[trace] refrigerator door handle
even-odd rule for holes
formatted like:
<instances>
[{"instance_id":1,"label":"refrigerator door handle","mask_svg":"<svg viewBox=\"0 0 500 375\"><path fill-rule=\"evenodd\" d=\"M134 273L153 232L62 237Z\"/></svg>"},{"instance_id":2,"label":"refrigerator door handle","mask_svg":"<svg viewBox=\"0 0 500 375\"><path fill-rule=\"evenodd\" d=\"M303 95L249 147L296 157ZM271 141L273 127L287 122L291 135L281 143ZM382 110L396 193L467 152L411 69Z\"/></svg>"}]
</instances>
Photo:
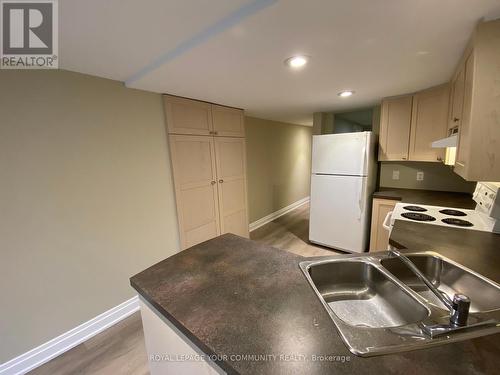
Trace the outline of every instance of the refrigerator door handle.
<instances>
[{"instance_id":1,"label":"refrigerator door handle","mask_svg":"<svg viewBox=\"0 0 500 375\"><path fill-rule=\"evenodd\" d=\"M362 220L361 219L364 208L364 197L365 183L365 179L367 178L362 178L362 182L358 193L358 202L359 210L358 221Z\"/></svg>"},{"instance_id":2,"label":"refrigerator door handle","mask_svg":"<svg viewBox=\"0 0 500 375\"><path fill-rule=\"evenodd\" d=\"M365 178L363 178L362 181L361 187L359 193L359 197L358 202L359 210L358 221L360 221L364 208L364 198L365 182ZM367 157L366 153L367 149L367 146L368 138L362 148L362 155L361 155L364 166L367 162Z\"/></svg>"},{"instance_id":3,"label":"refrigerator door handle","mask_svg":"<svg viewBox=\"0 0 500 375\"><path fill-rule=\"evenodd\" d=\"M367 163L367 157L366 153L367 149L366 142L362 149L362 156L361 154L363 165L366 165Z\"/></svg>"}]
</instances>

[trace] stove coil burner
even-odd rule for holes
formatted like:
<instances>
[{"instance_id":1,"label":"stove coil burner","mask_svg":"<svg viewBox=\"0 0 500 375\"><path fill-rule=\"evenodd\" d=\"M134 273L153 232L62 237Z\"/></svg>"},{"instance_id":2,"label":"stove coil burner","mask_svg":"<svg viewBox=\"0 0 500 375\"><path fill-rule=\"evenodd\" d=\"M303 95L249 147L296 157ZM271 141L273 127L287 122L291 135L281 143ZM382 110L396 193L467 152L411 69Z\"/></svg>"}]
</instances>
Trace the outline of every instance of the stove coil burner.
<instances>
[{"instance_id":1,"label":"stove coil burner","mask_svg":"<svg viewBox=\"0 0 500 375\"><path fill-rule=\"evenodd\" d=\"M453 209L442 209L444 210L440 210L439 212L445 215L454 216L466 216L467 214L461 211Z\"/></svg>"},{"instance_id":2,"label":"stove coil burner","mask_svg":"<svg viewBox=\"0 0 500 375\"><path fill-rule=\"evenodd\" d=\"M410 206L404 206L403 208L406 210L416 212L423 212L427 211L427 209L422 207L413 205L408 205Z\"/></svg>"},{"instance_id":3,"label":"stove coil burner","mask_svg":"<svg viewBox=\"0 0 500 375\"><path fill-rule=\"evenodd\" d=\"M437 219L429 215L415 212L409 212L407 213L402 213L401 216L406 218L409 219L417 221L434 221Z\"/></svg>"},{"instance_id":4,"label":"stove coil burner","mask_svg":"<svg viewBox=\"0 0 500 375\"><path fill-rule=\"evenodd\" d=\"M465 220L454 218L444 218L446 219L442 219L441 221L447 224L452 225L463 227L470 227L474 225L470 222Z\"/></svg>"}]
</instances>

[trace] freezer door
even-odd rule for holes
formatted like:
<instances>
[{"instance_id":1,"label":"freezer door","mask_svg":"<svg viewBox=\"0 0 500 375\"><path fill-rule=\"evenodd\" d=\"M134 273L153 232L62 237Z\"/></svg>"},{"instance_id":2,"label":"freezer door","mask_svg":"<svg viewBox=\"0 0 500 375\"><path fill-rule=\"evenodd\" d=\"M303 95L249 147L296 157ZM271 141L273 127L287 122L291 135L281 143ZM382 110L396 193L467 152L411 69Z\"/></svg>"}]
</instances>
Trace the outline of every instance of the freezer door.
<instances>
[{"instance_id":1,"label":"freezer door","mask_svg":"<svg viewBox=\"0 0 500 375\"><path fill-rule=\"evenodd\" d=\"M366 177L320 175L312 175L311 186L310 218L309 239L312 242L350 252L363 252L367 249L368 229L368 213L369 209L366 197L367 181Z\"/></svg>"},{"instance_id":2,"label":"freezer door","mask_svg":"<svg viewBox=\"0 0 500 375\"><path fill-rule=\"evenodd\" d=\"M367 157L369 150L369 139L371 132L360 132L356 133L350 133L313 136L312 151L312 173L317 174L366 175L368 172L367 161Z\"/></svg>"}]
</instances>

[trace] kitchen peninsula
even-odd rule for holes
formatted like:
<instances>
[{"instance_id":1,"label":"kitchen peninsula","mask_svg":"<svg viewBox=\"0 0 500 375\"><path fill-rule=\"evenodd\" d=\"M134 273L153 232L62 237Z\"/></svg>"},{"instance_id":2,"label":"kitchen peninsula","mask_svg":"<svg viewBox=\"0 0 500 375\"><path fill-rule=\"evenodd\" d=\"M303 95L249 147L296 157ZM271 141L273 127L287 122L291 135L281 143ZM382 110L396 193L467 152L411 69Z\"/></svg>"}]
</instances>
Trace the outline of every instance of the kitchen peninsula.
<instances>
[{"instance_id":1,"label":"kitchen peninsula","mask_svg":"<svg viewBox=\"0 0 500 375\"><path fill-rule=\"evenodd\" d=\"M310 374L335 373L365 373L367 368L376 373L408 371L410 367L414 373L493 373L500 365L500 359L496 354L500 349L500 338L498 334L426 349L367 358L356 357L346 348L333 323L299 268L299 264L305 258L229 234L227 234L198 245L164 260L131 278L131 285L137 290L147 314L152 314L189 345L194 352L208 356L215 360L209 365L203 363L205 371L246 374L265 373L306 373ZM500 269L500 260L496 254L499 235L490 234L495 240L482 242L484 246L479 260L473 248L459 248L455 254L448 248L446 257L459 256L461 263L479 273L485 273L495 282L500 282L500 273L492 274L491 269ZM144 328L151 366L195 366L201 362L191 361L168 362L173 358L151 362L151 355L169 353L170 347L154 347L159 353L151 353L152 340L147 337L151 334L147 321ZM398 233L406 228L397 225L394 231L399 247L406 247ZM421 245L409 235L407 243L416 247ZM264 355L261 361L247 355ZM433 248L438 254L441 248Z\"/></svg>"}]
</instances>

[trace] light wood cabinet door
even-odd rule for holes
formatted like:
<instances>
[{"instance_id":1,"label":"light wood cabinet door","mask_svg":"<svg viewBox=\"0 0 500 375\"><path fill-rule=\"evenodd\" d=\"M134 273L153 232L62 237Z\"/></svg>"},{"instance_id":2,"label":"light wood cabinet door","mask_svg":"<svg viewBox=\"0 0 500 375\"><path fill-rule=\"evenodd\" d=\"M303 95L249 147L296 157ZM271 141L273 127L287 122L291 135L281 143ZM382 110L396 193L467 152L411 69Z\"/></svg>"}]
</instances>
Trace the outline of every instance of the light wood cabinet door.
<instances>
[{"instance_id":1,"label":"light wood cabinet door","mask_svg":"<svg viewBox=\"0 0 500 375\"><path fill-rule=\"evenodd\" d=\"M246 166L246 160L245 139L220 137L215 139L215 144L219 199L219 205L221 233L233 233L245 237L249 236L248 228L247 207Z\"/></svg>"},{"instance_id":2,"label":"light wood cabinet door","mask_svg":"<svg viewBox=\"0 0 500 375\"><path fill-rule=\"evenodd\" d=\"M461 66L458 71L453 80L451 84L450 109L450 115L448 123L448 129L459 127L461 123L464 99L465 79L465 66Z\"/></svg>"},{"instance_id":3,"label":"light wood cabinet door","mask_svg":"<svg viewBox=\"0 0 500 375\"><path fill-rule=\"evenodd\" d=\"M500 19L496 20L478 23L463 57L465 61L465 83L462 119L459 131L459 140L454 171L468 181L500 181L500 64Z\"/></svg>"},{"instance_id":4,"label":"light wood cabinet door","mask_svg":"<svg viewBox=\"0 0 500 375\"><path fill-rule=\"evenodd\" d=\"M449 85L445 84L437 87L422 91L414 95L413 102L409 154L409 160L416 161L430 161L435 162L442 161L444 157L444 150L430 147L432 142L447 136L448 123L449 93Z\"/></svg>"},{"instance_id":5,"label":"light wood cabinet door","mask_svg":"<svg viewBox=\"0 0 500 375\"><path fill-rule=\"evenodd\" d=\"M214 135L218 136L245 137L244 126L244 120L243 111L239 109L221 106L219 105L212 105L212 118Z\"/></svg>"},{"instance_id":6,"label":"light wood cabinet door","mask_svg":"<svg viewBox=\"0 0 500 375\"><path fill-rule=\"evenodd\" d=\"M170 135L169 140L174 179L179 227L182 248L185 249L196 244L217 236L221 233L219 222L219 210L216 177L216 170L214 141L213 137L180 135Z\"/></svg>"},{"instance_id":7,"label":"light wood cabinet door","mask_svg":"<svg viewBox=\"0 0 500 375\"><path fill-rule=\"evenodd\" d=\"M372 214L371 226L370 245L370 251L383 251L387 250L389 243L389 233L382 225L388 213L393 210L397 202L393 200L375 198L373 199Z\"/></svg>"},{"instance_id":8,"label":"light wood cabinet door","mask_svg":"<svg viewBox=\"0 0 500 375\"><path fill-rule=\"evenodd\" d=\"M457 149L457 154L454 171L465 179L468 179L468 160L470 156L470 141L472 98L473 91L474 55L472 52L467 59L465 65L464 99L463 104L462 119L459 130L459 143Z\"/></svg>"},{"instance_id":9,"label":"light wood cabinet door","mask_svg":"<svg viewBox=\"0 0 500 375\"><path fill-rule=\"evenodd\" d=\"M411 95L394 98L389 98L382 101L380 126L379 157L379 161L404 160L408 160L408 151L410 132L412 105L413 97Z\"/></svg>"},{"instance_id":10,"label":"light wood cabinet door","mask_svg":"<svg viewBox=\"0 0 500 375\"><path fill-rule=\"evenodd\" d=\"M212 115L212 105L209 103L183 98L168 95L164 95L164 103L166 118L168 132L174 134L211 135L213 130Z\"/></svg>"}]
</instances>

